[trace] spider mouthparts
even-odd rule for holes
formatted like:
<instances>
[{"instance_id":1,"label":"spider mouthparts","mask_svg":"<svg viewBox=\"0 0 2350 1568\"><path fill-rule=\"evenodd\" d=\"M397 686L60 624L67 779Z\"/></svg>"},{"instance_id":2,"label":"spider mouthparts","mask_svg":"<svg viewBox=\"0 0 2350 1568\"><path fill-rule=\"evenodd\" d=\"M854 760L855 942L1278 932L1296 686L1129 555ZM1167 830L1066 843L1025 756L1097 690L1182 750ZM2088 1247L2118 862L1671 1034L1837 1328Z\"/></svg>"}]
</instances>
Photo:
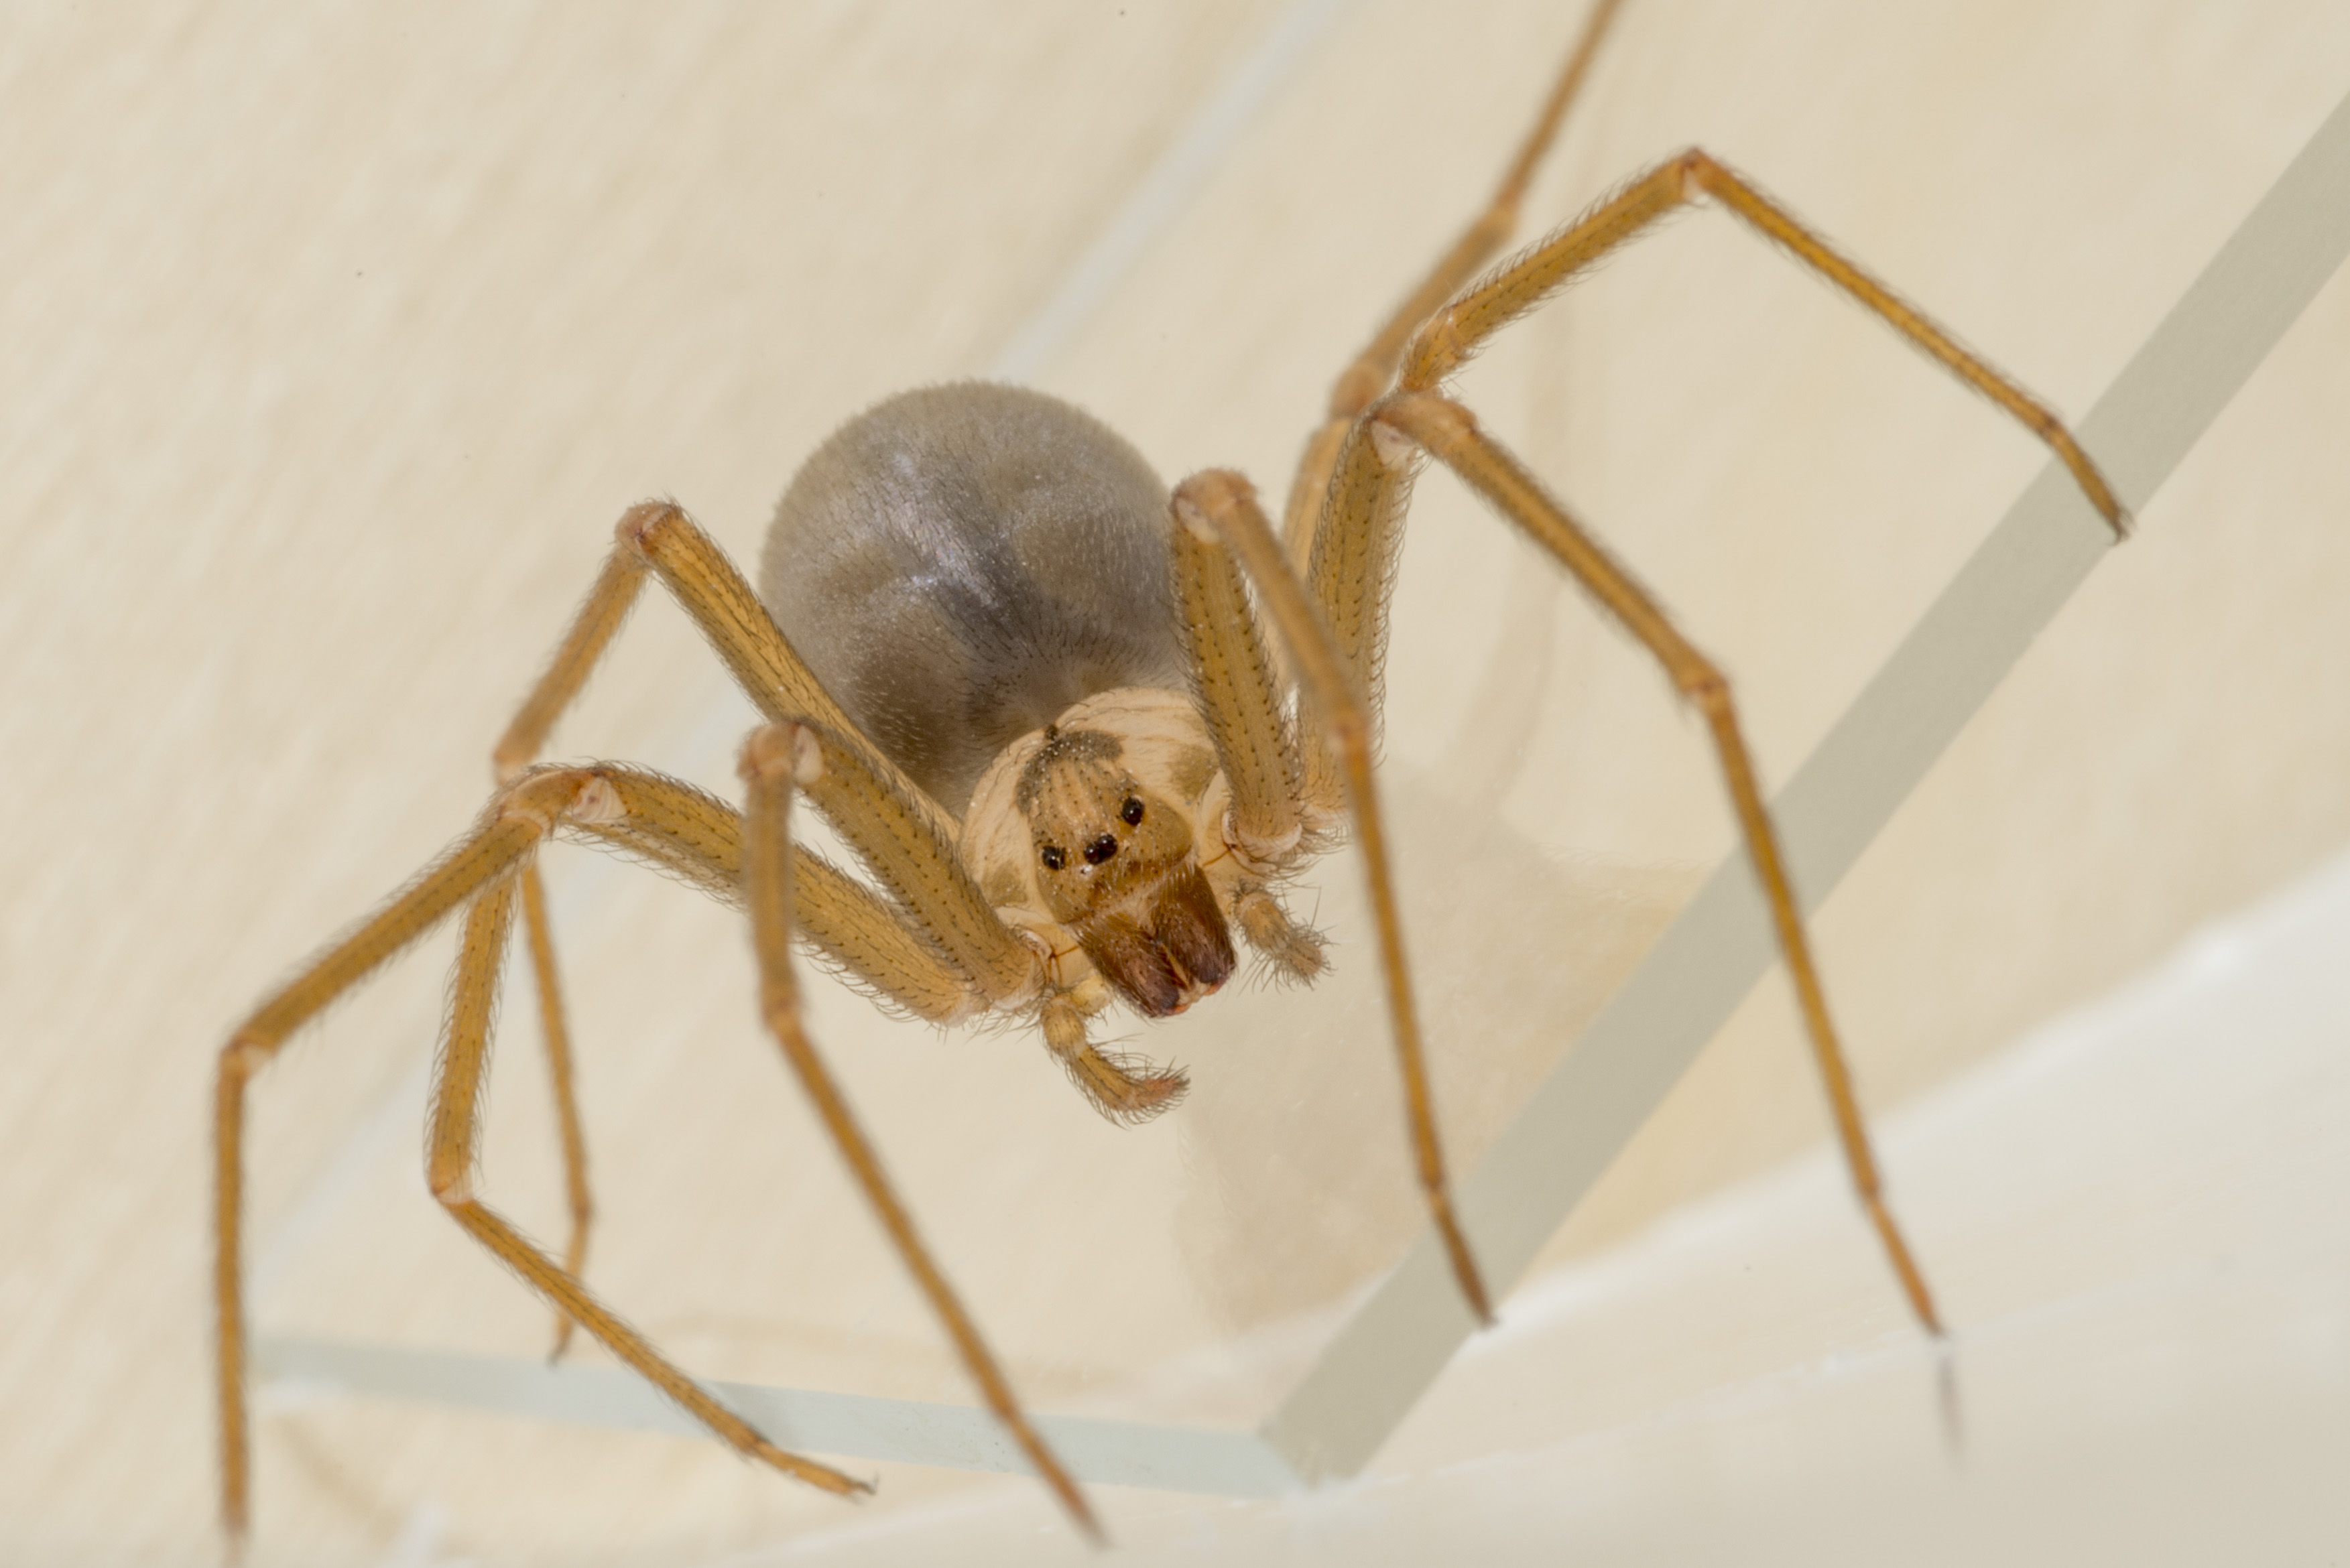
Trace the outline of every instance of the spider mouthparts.
<instances>
[{"instance_id":1,"label":"spider mouthparts","mask_svg":"<svg viewBox=\"0 0 2350 1568\"><path fill-rule=\"evenodd\" d=\"M1165 879L1140 919L1122 910L1076 924L1076 934L1096 968L1127 1001L1149 1017L1172 1016L1219 988L1235 970L1237 961L1227 925L1205 877L1195 867Z\"/></svg>"}]
</instances>

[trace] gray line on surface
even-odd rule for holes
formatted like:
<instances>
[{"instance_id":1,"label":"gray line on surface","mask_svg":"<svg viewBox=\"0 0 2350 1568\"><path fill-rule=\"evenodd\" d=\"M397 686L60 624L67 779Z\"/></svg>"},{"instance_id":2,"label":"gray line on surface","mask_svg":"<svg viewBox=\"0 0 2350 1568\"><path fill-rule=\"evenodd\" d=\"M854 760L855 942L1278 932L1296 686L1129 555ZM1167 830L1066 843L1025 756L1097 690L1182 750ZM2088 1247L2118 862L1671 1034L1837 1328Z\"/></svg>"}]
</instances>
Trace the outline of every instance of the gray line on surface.
<instances>
[{"instance_id":1,"label":"gray line on surface","mask_svg":"<svg viewBox=\"0 0 2350 1568\"><path fill-rule=\"evenodd\" d=\"M259 1376L283 1390L396 1397L581 1425L707 1438L708 1430L633 1371L272 1335L255 1341L253 1362ZM1030 1467L991 1413L975 1407L710 1381L704 1387L791 1452L909 1462L964 1470L1024 1473ZM1082 1481L1236 1497L1268 1497L1302 1484L1274 1450L1253 1433L1040 1414L1032 1418L1055 1452Z\"/></svg>"}]
</instances>

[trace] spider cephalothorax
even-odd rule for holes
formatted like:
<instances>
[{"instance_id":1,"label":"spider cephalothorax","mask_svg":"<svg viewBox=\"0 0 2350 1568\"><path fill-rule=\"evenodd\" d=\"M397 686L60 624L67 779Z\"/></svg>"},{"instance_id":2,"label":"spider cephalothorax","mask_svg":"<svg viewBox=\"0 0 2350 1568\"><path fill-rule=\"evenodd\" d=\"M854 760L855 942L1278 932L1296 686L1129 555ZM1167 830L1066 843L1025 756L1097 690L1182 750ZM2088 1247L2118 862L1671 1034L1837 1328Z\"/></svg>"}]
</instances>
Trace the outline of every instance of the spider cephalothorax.
<instances>
[{"instance_id":1,"label":"spider cephalothorax","mask_svg":"<svg viewBox=\"0 0 2350 1568\"><path fill-rule=\"evenodd\" d=\"M1142 783L1125 763L1121 739L1107 729L1048 727L1019 772L1014 801L1026 821L1041 874L1037 880L1046 911L1073 933L1097 970L1130 1004L1149 1016L1170 1016L1219 988L1233 971L1235 961L1229 927L1200 866L1192 826L1170 801Z\"/></svg>"},{"instance_id":2,"label":"spider cephalothorax","mask_svg":"<svg viewBox=\"0 0 2350 1568\"><path fill-rule=\"evenodd\" d=\"M965 866L997 914L1047 951L1047 1024L1056 1004L1090 1017L1118 996L1149 1017L1174 1014L1219 988L1237 967L1232 927L1247 929L1248 868L1227 839L1227 796L1212 741L1191 700L1180 691L1124 687L1094 696L1006 747L975 788L962 847Z\"/></svg>"}]
</instances>

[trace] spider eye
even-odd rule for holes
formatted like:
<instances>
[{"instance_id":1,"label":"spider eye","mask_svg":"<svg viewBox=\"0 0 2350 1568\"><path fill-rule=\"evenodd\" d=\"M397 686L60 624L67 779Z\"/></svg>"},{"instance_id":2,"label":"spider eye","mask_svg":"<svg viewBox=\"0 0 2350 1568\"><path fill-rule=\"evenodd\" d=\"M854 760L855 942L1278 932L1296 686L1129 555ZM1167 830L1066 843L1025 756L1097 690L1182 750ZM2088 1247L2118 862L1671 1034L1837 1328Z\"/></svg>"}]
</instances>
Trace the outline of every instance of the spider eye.
<instances>
[{"instance_id":1,"label":"spider eye","mask_svg":"<svg viewBox=\"0 0 2350 1568\"><path fill-rule=\"evenodd\" d=\"M1120 819L1129 826L1139 826L1144 815L1144 805L1138 797L1128 796L1122 804L1119 812Z\"/></svg>"},{"instance_id":2,"label":"spider eye","mask_svg":"<svg viewBox=\"0 0 2350 1568\"><path fill-rule=\"evenodd\" d=\"M1066 863L1066 853L1060 846L1048 846L1043 848L1041 854L1042 863L1047 870L1056 871L1062 869Z\"/></svg>"}]
</instances>

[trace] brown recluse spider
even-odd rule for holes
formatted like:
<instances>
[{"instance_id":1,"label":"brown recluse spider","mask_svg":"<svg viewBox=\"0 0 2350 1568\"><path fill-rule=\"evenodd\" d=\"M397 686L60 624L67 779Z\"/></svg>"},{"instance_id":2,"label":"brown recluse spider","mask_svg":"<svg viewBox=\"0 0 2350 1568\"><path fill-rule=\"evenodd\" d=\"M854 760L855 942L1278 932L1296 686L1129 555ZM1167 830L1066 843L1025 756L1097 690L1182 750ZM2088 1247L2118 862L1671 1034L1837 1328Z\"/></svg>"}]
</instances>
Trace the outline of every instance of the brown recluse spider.
<instances>
[{"instance_id":1,"label":"brown recluse spider","mask_svg":"<svg viewBox=\"0 0 2350 1568\"><path fill-rule=\"evenodd\" d=\"M1582 80L1617 4L1601 1L1492 202L1341 376L1291 487L1279 538L1240 474L1210 470L1168 490L1132 447L1080 410L1037 392L980 382L935 387L889 399L847 423L806 462L777 509L756 591L679 506L632 507L585 605L494 752L499 786L468 835L239 1025L221 1054L216 1094L216 1277L224 1524L241 1540L251 1517L240 1228L245 1086L311 1017L446 918L462 916L462 939L429 1126L428 1184L456 1221L544 1297L737 1449L832 1492L866 1490L838 1469L778 1449L635 1332L583 1284L586 1187L536 850L556 835L647 860L749 914L765 1022L989 1405L1083 1531L1101 1534L1086 1498L1038 1433L928 1250L801 1024L791 950L796 939L888 1006L941 1024L995 1014L1026 1020L1095 1108L1122 1123L1152 1118L1180 1100L1183 1075L1095 1046L1089 1023L1117 1002L1151 1018L1180 1012L1222 987L1247 946L1279 973L1309 981L1326 966L1322 939L1290 918L1281 893L1306 864L1350 834L1363 857L1419 1183L1469 1305L1490 1319L1488 1289L1456 1219L1432 1114L1372 763L1389 594L1413 475L1432 458L1538 543L1651 653L1707 727L1773 921L1859 1198L1920 1324L1940 1335L1934 1299L1889 1210L1727 682L1598 542L1444 389L1485 341L1676 209L1715 203L1848 296L2046 442L2118 534L2126 520L2110 489L2058 418L1703 151L1688 150L1629 181L1580 218L1480 276L1515 225L1522 194ZM766 720L742 748L743 807L631 764L537 765L541 747L651 576L669 589ZM575 1213L565 1257L548 1256L477 1198L472 1186L496 981L519 909L547 1021ZM863 861L863 881L789 843L793 798L803 795Z\"/></svg>"}]
</instances>

